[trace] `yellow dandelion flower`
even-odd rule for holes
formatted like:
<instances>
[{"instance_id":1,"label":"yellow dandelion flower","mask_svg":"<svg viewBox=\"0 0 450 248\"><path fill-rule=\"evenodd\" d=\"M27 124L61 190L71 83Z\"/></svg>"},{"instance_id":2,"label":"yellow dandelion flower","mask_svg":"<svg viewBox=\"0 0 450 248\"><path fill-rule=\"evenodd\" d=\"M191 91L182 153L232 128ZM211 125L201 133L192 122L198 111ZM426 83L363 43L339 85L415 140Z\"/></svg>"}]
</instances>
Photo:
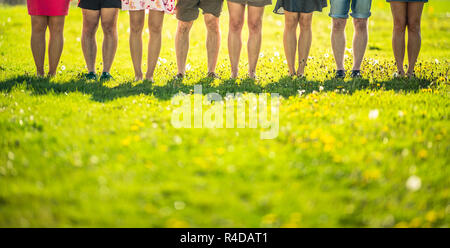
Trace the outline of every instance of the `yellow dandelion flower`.
<instances>
[{"instance_id":1,"label":"yellow dandelion flower","mask_svg":"<svg viewBox=\"0 0 450 248\"><path fill-rule=\"evenodd\" d=\"M264 216L263 216L262 220L262 224L271 225L277 221L277 217L276 215L271 213L272 214L268 214Z\"/></svg>"},{"instance_id":2,"label":"yellow dandelion flower","mask_svg":"<svg viewBox=\"0 0 450 248\"><path fill-rule=\"evenodd\" d=\"M131 138L129 137L127 137L121 141L121 145L124 146L129 146L131 143Z\"/></svg>"},{"instance_id":3,"label":"yellow dandelion flower","mask_svg":"<svg viewBox=\"0 0 450 248\"><path fill-rule=\"evenodd\" d=\"M425 219L429 222L432 223L436 221L438 216L437 215L435 211L432 210L430 211L425 215Z\"/></svg>"},{"instance_id":4,"label":"yellow dandelion flower","mask_svg":"<svg viewBox=\"0 0 450 248\"><path fill-rule=\"evenodd\" d=\"M400 222L396 224L395 227L396 228L408 228L408 223L404 222Z\"/></svg>"},{"instance_id":5,"label":"yellow dandelion flower","mask_svg":"<svg viewBox=\"0 0 450 248\"><path fill-rule=\"evenodd\" d=\"M362 176L365 181L370 181L375 180L381 177L381 172L377 169L372 169L364 171Z\"/></svg>"},{"instance_id":6,"label":"yellow dandelion flower","mask_svg":"<svg viewBox=\"0 0 450 248\"><path fill-rule=\"evenodd\" d=\"M428 156L428 151L424 149L422 149L417 153L419 154L417 154L419 158L424 159Z\"/></svg>"},{"instance_id":7,"label":"yellow dandelion flower","mask_svg":"<svg viewBox=\"0 0 450 248\"><path fill-rule=\"evenodd\" d=\"M189 227L189 224L186 222L182 220L174 219L176 218L170 218L166 223L166 227L171 228L185 228Z\"/></svg>"}]
</instances>

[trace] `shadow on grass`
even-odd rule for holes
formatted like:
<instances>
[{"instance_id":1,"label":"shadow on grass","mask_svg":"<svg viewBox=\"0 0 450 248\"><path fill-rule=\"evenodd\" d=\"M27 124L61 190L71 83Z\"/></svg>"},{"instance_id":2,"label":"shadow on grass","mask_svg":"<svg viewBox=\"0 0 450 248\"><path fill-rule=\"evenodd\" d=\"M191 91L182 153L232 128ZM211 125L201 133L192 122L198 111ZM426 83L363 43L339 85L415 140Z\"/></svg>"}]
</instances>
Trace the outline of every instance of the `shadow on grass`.
<instances>
[{"instance_id":1,"label":"shadow on grass","mask_svg":"<svg viewBox=\"0 0 450 248\"><path fill-rule=\"evenodd\" d=\"M263 86L251 79L247 79L238 81L234 80L222 80L218 85L212 78L204 78L198 81L195 85L202 85L202 94L217 93L223 96L229 93L245 92L252 93L277 93L284 97L297 96L300 92L304 95L309 94L315 91L336 91L342 93L351 94L358 90L370 89L375 90L379 89L410 92L414 92L431 85L431 81L427 79L394 79L385 81L370 83L368 79L357 79L348 81L333 79L322 82L296 78L284 77L275 82L270 83ZM10 92L14 87L23 88L37 95L41 95L50 93L61 94L75 92L79 92L91 95L93 101L103 102L110 101L118 98L139 95L152 95L156 98L162 100L169 100L176 94L180 92L188 94L193 92L194 88L194 84L184 84L182 79L174 79L169 81L164 85L155 85L149 82L125 82L117 86L111 87L101 82L89 81L79 78L61 82L56 82L47 78L39 78L31 76L23 75L5 79L0 82L0 92Z\"/></svg>"}]
</instances>

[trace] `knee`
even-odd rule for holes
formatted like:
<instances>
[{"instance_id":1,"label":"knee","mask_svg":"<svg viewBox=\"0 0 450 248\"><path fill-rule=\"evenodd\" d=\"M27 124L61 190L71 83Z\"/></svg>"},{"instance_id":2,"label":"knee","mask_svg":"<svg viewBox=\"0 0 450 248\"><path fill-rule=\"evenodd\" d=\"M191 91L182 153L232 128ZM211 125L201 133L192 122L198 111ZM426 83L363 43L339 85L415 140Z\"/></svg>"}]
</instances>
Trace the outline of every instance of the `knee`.
<instances>
[{"instance_id":1,"label":"knee","mask_svg":"<svg viewBox=\"0 0 450 248\"><path fill-rule=\"evenodd\" d=\"M59 23L50 27L50 31L53 35L57 34L55 35L62 35L64 30L64 23Z\"/></svg>"},{"instance_id":2,"label":"knee","mask_svg":"<svg viewBox=\"0 0 450 248\"><path fill-rule=\"evenodd\" d=\"M130 32L131 34L135 34L139 35L142 34L144 26L145 25L138 23L140 24L134 24L130 25Z\"/></svg>"},{"instance_id":3,"label":"knee","mask_svg":"<svg viewBox=\"0 0 450 248\"><path fill-rule=\"evenodd\" d=\"M32 26L32 32L35 33L45 33L47 29L47 24L45 22L35 21Z\"/></svg>"},{"instance_id":4,"label":"knee","mask_svg":"<svg viewBox=\"0 0 450 248\"><path fill-rule=\"evenodd\" d=\"M47 28L47 26L45 25L36 25L32 27L32 32L37 34L40 33L41 33L41 34L46 32Z\"/></svg>"},{"instance_id":5,"label":"knee","mask_svg":"<svg viewBox=\"0 0 450 248\"><path fill-rule=\"evenodd\" d=\"M300 24L301 30L302 30L306 31L311 30L312 21L312 17L310 16L301 16L300 19Z\"/></svg>"},{"instance_id":6,"label":"knee","mask_svg":"<svg viewBox=\"0 0 450 248\"><path fill-rule=\"evenodd\" d=\"M397 32L405 32L406 26L406 22L405 20L396 18L395 20L394 18L394 31Z\"/></svg>"},{"instance_id":7,"label":"knee","mask_svg":"<svg viewBox=\"0 0 450 248\"><path fill-rule=\"evenodd\" d=\"M333 19L333 23L332 27L333 31L341 32L345 30L346 24L346 20L344 19Z\"/></svg>"},{"instance_id":8,"label":"knee","mask_svg":"<svg viewBox=\"0 0 450 248\"><path fill-rule=\"evenodd\" d=\"M414 20L409 20L408 23L408 32L415 33L420 33L421 26L420 24L420 20L416 19L412 19Z\"/></svg>"},{"instance_id":9,"label":"knee","mask_svg":"<svg viewBox=\"0 0 450 248\"><path fill-rule=\"evenodd\" d=\"M366 32L368 28L368 24L367 19L354 19L354 23L355 29L357 32Z\"/></svg>"},{"instance_id":10,"label":"knee","mask_svg":"<svg viewBox=\"0 0 450 248\"><path fill-rule=\"evenodd\" d=\"M95 34L97 30L98 26L98 22L85 22L83 26L83 34L89 36L95 36Z\"/></svg>"},{"instance_id":11,"label":"knee","mask_svg":"<svg viewBox=\"0 0 450 248\"><path fill-rule=\"evenodd\" d=\"M109 35L110 36L115 34L116 32L116 25L112 22L102 22L102 28L105 35Z\"/></svg>"},{"instance_id":12,"label":"knee","mask_svg":"<svg viewBox=\"0 0 450 248\"><path fill-rule=\"evenodd\" d=\"M231 32L241 32L243 27L244 21L240 19L230 19L230 27L229 27Z\"/></svg>"},{"instance_id":13,"label":"knee","mask_svg":"<svg viewBox=\"0 0 450 248\"><path fill-rule=\"evenodd\" d=\"M260 19L253 20L249 19L248 22L248 26L250 33L260 33L262 29L262 20Z\"/></svg>"},{"instance_id":14,"label":"knee","mask_svg":"<svg viewBox=\"0 0 450 248\"><path fill-rule=\"evenodd\" d=\"M180 34L185 35L189 33L192 26L192 24L187 22L181 22L180 20L177 31Z\"/></svg>"},{"instance_id":15,"label":"knee","mask_svg":"<svg viewBox=\"0 0 450 248\"><path fill-rule=\"evenodd\" d=\"M208 32L219 33L219 25L218 18L209 18L211 19L207 19L205 25L206 23L206 25Z\"/></svg>"},{"instance_id":16,"label":"knee","mask_svg":"<svg viewBox=\"0 0 450 248\"><path fill-rule=\"evenodd\" d=\"M152 34L161 34L162 32L162 24L152 24L150 25L149 26L149 32Z\"/></svg>"},{"instance_id":17,"label":"knee","mask_svg":"<svg viewBox=\"0 0 450 248\"><path fill-rule=\"evenodd\" d=\"M296 18L290 17L286 17L285 22L285 29L292 31L296 30L298 25L298 19Z\"/></svg>"}]
</instances>

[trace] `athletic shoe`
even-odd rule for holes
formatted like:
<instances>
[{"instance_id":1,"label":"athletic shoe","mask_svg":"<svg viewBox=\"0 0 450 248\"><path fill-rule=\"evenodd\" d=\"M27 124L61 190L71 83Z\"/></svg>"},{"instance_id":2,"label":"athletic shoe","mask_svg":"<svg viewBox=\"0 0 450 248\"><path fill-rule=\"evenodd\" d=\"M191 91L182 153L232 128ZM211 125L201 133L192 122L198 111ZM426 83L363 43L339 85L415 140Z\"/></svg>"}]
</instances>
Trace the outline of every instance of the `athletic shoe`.
<instances>
[{"instance_id":1,"label":"athletic shoe","mask_svg":"<svg viewBox=\"0 0 450 248\"><path fill-rule=\"evenodd\" d=\"M335 74L335 78L338 79L344 79L346 76L345 70L337 70Z\"/></svg>"},{"instance_id":2,"label":"athletic shoe","mask_svg":"<svg viewBox=\"0 0 450 248\"><path fill-rule=\"evenodd\" d=\"M97 80L97 76L94 72L90 72L86 74L85 73L84 78L87 80Z\"/></svg>"},{"instance_id":3,"label":"athletic shoe","mask_svg":"<svg viewBox=\"0 0 450 248\"><path fill-rule=\"evenodd\" d=\"M111 74L107 72L103 72L100 78L100 81L107 81L112 80L114 79Z\"/></svg>"}]
</instances>

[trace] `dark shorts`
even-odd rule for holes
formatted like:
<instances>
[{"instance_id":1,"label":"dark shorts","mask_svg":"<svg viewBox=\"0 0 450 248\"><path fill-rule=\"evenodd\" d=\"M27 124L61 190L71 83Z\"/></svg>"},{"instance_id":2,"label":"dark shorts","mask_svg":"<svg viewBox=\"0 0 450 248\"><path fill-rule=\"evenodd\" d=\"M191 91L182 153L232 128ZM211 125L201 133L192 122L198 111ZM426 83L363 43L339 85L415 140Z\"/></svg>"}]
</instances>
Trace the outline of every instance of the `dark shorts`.
<instances>
[{"instance_id":1,"label":"dark shorts","mask_svg":"<svg viewBox=\"0 0 450 248\"><path fill-rule=\"evenodd\" d=\"M79 0L78 8L79 7L83 9L96 10L100 10L103 8L121 8L121 0Z\"/></svg>"},{"instance_id":2,"label":"dark shorts","mask_svg":"<svg viewBox=\"0 0 450 248\"><path fill-rule=\"evenodd\" d=\"M272 1L270 0L229 0L227 1L237 3L239 4L246 5L254 7L263 7L267 5L271 5L272 3Z\"/></svg>"},{"instance_id":3,"label":"dark shorts","mask_svg":"<svg viewBox=\"0 0 450 248\"><path fill-rule=\"evenodd\" d=\"M193 21L197 19L199 15L199 9L202 9L203 13L211 14L219 18L222 11L223 4L223 0L178 0L176 7L176 15L177 19L181 21L188 22Z\"/></svg>"}]
</instances>

